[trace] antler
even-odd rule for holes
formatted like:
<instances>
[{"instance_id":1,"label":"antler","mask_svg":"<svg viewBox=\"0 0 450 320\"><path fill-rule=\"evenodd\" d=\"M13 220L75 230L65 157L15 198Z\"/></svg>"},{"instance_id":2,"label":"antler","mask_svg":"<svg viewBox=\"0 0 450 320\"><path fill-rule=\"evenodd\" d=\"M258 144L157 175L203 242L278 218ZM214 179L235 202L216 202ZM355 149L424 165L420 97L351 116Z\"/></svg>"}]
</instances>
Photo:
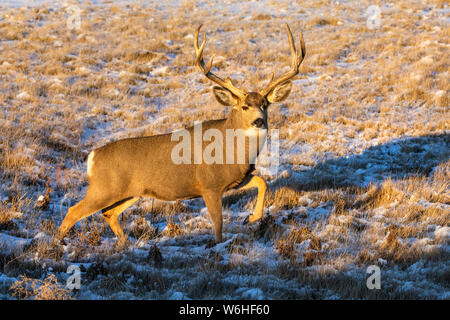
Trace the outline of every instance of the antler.
<instances>
[{"instance_id":1,"label":"antler","mask_svg":"<svg viewBox=\"0 0 450 320\"><path fill-rule=\"evenodd\" d=\"M246 93L239 89L234 86L230 78L227 78L225 81L211 72L212 65L214 55L206 66L202 56L204 48L206 41L206 34L204 34L202 43L199 49L198 44L198 37L200 29L202 26L201 24L195 32L194 45L196 53L196 62L206 77L213 81L222 87L228 90L236 96L240 98L244 97Z\"/></svg>"},{"instance_id":2,"label":"antler","mask_svg":"<svg viewBox=\"0 0 450 320\"><path fill-rule=\"evenodd\" d=\"M266 88L262 91L262 95L265 96L271 92L274 88L283 83L289 80L298 74L299 70L299 67L302 62L304 58L306 53L305 48L303 37L301 30L300 31L300 41L301 51L299 55L296 49L292 34L288 24L286 22L286 27L288 34L289 41L291 53L291 70L279 78L274 81L274 74L272 74L271 80Z\"/></svg>"}]
</instances>

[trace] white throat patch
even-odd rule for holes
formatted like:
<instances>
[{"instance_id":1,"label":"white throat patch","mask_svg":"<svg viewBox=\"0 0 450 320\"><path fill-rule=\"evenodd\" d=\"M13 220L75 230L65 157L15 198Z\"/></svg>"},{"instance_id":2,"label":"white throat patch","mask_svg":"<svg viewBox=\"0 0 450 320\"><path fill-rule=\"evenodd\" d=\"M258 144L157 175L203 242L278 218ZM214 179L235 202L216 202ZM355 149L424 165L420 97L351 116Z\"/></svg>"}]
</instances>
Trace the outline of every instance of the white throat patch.
<instances>
[{"instance_id":1,"label":"white throat patch","mask_svg":"<svg viewBox=\"0 0 450 320\"><path fill-rule=\"evenodd\" d=\"M266 139L267 133L267 129L261 129L253 127L251 127L244 131L244 132L246 136L258 136L264 139Z\"/></svg>"}]
</instances>

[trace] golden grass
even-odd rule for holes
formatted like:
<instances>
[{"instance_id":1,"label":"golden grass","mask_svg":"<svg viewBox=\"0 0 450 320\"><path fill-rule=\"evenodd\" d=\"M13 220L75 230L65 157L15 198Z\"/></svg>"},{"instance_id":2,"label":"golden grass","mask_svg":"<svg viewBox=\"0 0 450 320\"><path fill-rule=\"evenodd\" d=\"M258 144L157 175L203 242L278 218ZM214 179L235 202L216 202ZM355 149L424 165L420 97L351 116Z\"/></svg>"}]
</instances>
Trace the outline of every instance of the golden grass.
<instances>
[{"instance_id":1,"label":"golden grass","mask_svg":"<svg viewBox=\"0 0 450 320\"><path fill-rule=\"evenodd\" d=\"M73 300L71 295L70 290L66 289L63 285L59 284L54 274L51 274L43 280L37 279L33 279L23 275L20 276L20 279L15 282L10 288L12 295L20 299L48 300Z\"/></svg>"}]
</instances>

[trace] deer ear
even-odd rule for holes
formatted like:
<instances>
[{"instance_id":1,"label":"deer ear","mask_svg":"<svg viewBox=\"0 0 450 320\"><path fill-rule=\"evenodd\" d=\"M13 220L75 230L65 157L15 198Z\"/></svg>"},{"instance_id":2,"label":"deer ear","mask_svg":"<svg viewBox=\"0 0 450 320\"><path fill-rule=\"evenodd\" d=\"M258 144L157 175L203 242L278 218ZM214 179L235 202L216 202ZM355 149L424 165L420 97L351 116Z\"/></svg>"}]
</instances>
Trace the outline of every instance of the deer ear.
<instances>
[{"instance_id":1,"label":"deer ear","mask_svg":"<svg viewBox=\"0 0 450 320\"><path fill-rule=\"evenodd\" d=\"M286 99L289 95L291 91L292 86L292 82L290 80L279 85L272 90L267 96L267 100L271 103L280 102Z\"/></svg>"},{"instance_id":2,"label":"deer ear","mask_svg":"<svg viewBox=\"0 0 450 320\"><path fill-rule=\"evenodd\" d=\"M217 101L223 105L228 106L237 105L239 99L228 90L224 88L216 86L215 85L212 89L214 95Z\"/></svg>"}]
</instances>

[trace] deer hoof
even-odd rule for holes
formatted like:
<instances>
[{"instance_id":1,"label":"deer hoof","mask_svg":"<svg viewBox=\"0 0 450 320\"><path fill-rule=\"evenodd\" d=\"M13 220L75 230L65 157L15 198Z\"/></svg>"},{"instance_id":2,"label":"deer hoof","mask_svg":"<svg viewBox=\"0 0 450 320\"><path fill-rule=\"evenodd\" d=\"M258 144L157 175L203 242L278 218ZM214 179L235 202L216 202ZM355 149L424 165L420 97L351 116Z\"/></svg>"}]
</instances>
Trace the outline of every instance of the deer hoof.
<instances>
[{"instance_id":1,"label":"deer hoof","mask_svg":"<svg viewBox=\"0 0 450 320\"><path fill-rule=\"evenodd\" d=\"M59 238L61 239L57 239L57 243L59 243L59 245L64 246L68 245L67 244L64 239L65 238Z\"/></svg>"},{"instance_id":2,"label":"deer hoof","mask_svg":"<svg viewBox=\"0 0 450 320\"><path fill-rule=\"evenodd\" d=\"M124 249L132 244L131 241L127 238L123 239L118 239L116 243L115 244L115 249L119 251Z\"/></svg>"},{"instance_id":3,"label":"deer hoof","mask_svg":"<svg viewBox=\"0 0 450 320\"><path fill-rule=\"evenodd\" d=\"M243 223L244 225L253 224L261 219L262 218L254 218L254 216L256 215L252 214L248 216L244 219Z\"/></svg>"},{"instance_id":4,"label":"deer hoof","mask_svg":"<svg viewBox=\"0 0 450 320\"><path fill-rule=\"evenodd\" d=\"M217 242L216 241L211 239L211 240L208 241L205 247L205 249L208 249L213 247L216 246Z\"/></svg>"}]
</instances>

